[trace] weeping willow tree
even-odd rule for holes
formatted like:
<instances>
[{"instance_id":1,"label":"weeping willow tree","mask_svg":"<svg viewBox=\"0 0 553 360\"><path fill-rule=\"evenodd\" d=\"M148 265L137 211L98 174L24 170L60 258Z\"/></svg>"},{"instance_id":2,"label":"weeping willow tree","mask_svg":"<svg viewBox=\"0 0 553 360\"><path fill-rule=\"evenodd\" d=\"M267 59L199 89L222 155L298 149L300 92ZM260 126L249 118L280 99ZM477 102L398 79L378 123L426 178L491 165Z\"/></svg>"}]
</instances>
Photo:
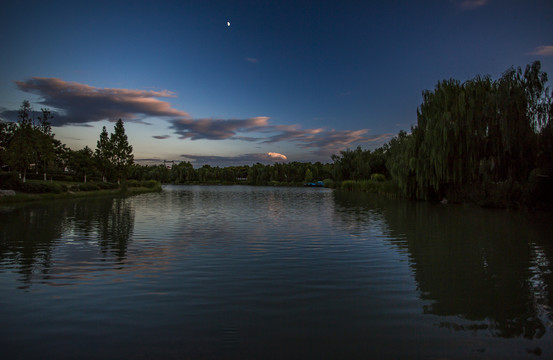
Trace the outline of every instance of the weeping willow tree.
<instances>
[{"instance_id":1,"label":"weeping willow tree","mask_svg":"<svg viewBox=\"0 0 553 360\"><path fill-rule=\"evenodd\" d=\"M499 182L526 182L531 171L536 168L547 169L553 166L553 131L551 122L552 112L552 92L546 86L547 74L543 73L539 61L526 67L524 73L520 68L507 70L496 82L488 76L478 76L463 83L454 79L438 82L434 90L423 92L423 101L417 112L417 125L412 127L410 135L403 133L389 143L387 165L392 175L397 179L399 187L406 195L424 199L441 197L451 191L476 184Z\"/></svg>"},{"instance_id":2,"label":"weeping willow tree","mask_svg":"<svg viewBox=\"0 0 553 360\"><path fill-rule=\"evenodd\" d=\"M435 196L441 196L451 188L459 185L473 182L478 179L480 163L484 153L487 140L487 119L494 110L489 104L493 91L493 83L489 77L478 77L463 84L456 80L450 80L439 82L433 92L427 90L423 94L423 102L417 112L418 125L412 129L415 146L415 157L416 161L412 169L416 175L416 196L420 198L427 198Z\"/></svg>"},{"instance_id":3,"label":"weeping willow tree","mask_svg":"<svg viewBox=\"0 0 553 360\"><path fill-rule=\"evenodd\" d=\"M399 189L403 196L409 197L413 197L416 192L415 164L414 137L406 132L401 130L397 136L391 139L388 143L384 145L386 157L386 166L391 175L396 181Z\"/></svg>"}]
</instances>

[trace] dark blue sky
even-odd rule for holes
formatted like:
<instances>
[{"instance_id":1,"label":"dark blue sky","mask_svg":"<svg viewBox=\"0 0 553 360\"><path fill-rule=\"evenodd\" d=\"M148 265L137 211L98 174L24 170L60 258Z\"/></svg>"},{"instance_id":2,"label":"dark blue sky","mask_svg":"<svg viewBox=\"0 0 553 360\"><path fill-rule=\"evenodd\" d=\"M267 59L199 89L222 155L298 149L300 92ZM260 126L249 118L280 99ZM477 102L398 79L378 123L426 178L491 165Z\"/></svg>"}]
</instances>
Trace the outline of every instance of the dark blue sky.
<instances>
[{"instance_id":1,"label":"dark blue sky","mask_svg":"<svg viewBox=\"0 0 553 360\"><path fill-rule=\"evenodd\" d=\"M30 99L36 111L45 106L55 111L55 135L75 150L87 146L94 148L102 126L114 127L109 121L122 117L137 159L192 160L198 165L206 161L214 166L279 160L330 161L330 155L348 147L374 148L416 122L416 110L423 90L432 89L439 79L454 78L463 81L480 74L488 74L495 78L511 66L523 66L540 59L543 71L553 74L553 1L444 0L439 1L228 1L90 1L12 2L3 6L0 16L0 37L2 44L0 75L0 104L3 118L9 119L24 99Z\"/></svg>"}]
</instances>

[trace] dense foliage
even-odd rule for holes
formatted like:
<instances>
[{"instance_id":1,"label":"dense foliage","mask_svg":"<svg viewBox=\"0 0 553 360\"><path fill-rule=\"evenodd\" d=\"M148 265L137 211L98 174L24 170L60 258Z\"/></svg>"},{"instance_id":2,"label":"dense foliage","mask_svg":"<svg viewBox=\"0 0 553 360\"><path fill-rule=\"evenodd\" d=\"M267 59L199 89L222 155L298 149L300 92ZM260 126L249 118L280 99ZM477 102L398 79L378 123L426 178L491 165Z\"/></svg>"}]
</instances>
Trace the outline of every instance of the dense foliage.
<instances>
[{"instance_id":1,"label":"dense foliage","mask_svg":"<svg viewBox=\"0 0 553 360\"><path fill-rule=\"evenodd\" d=\"M131 170L131 178L146 180L152 179L167 183L181 184L190 183L240 184L263 185L300 185L318 179L332 178L332 164L295 162L287 163L279 163L268 165L257 163L251 166L231 166L222 168L205 165L199 168L194 168L190 162L182 162L169 168L164 165L154 165L146 166L134 165Z\"/></svg>"},{"instance_id":2,"label":"dense foliage","mask_svg":"<svg viewBox=\"0 0 553 360\"><path fill-rule=\"evenodd\" d=\"M41 114L36 122L29 102L25 100L20 107L17 123L0 121L0 166L3 171L17 171L22 182L26 182L28 170L34 170L35 174L41 173L45 181L50 173L49 179L61 177L66 180L76 177L82 179L86 184L88 176L96 176L101 173L103 182L107 182L108 177L119 182L121 178L127 179L129 170L134 162L131 146L125 133L123 121L119 119L116 123L112 134L108 136L105 126L100 136L97 147L94 152L87 146L79 150L73 150L69 149L57 139L51 131L50 121L53 117L48 109L41 109Z\"/></svg>"},{"instance_id":3,"label":"dense foliage","mask_svg":"<svg viewBox=\"0 0 553 360\"><path fill-rule=\"evenodd\" d=\"M61 159L67 150L63 144L54 138L49 121L53 118L47 109L41 109L41 114L35 121L29 101L23 101L18 113L18 119L17 123L0 122L0 165L2 169L9 168L16 170L22 175L23 182L25 182L27 171L33 163L35 172L44 174L44 178L46 178L46 173L53 170Z\"/></svg>"},{"instance_id":4,"label":"dense foliage","mask_svg":"<svg viewBox=\"0 0 553 360\"><path fill-rule=\"evenodd\" d=\"M445 196L469 196L476 191L483 192L477 196L485 196L500 186L509 193L531 191L527 187L539 177L545 182L552 175L553 165L552 92L546 87L547 75L540 70L540 62L535 62L523 71L519 68L506 71L499 80L493 81L488 77L477 77L464 83L454 80L440 81L433 91L424 91L422 104L417 111L417 125L411 128L411 135L403 132L386 146L387 166L403 194L410 197L425 199L438 199Z\"/></svg>"}]
</instances>

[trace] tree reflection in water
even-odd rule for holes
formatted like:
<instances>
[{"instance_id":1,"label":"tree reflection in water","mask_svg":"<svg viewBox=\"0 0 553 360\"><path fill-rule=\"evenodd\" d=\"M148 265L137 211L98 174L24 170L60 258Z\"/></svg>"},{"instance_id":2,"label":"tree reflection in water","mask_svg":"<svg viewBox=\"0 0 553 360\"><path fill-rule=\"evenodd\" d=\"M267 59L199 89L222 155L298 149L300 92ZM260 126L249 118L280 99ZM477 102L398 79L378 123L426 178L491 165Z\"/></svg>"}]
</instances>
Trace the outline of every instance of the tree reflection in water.
<instances>
[{"instance_id":1,"label":"tree reflection in water","mask_svg":"<svg viewBox=\"0 0 553 360\"><path fill-rule=\"evenodd\" d=\"M414 278L417 284L421 299L428 303L422 307L423 313L435 315L445 318L436 325L456 331L487 331L494 336L505 338L521 337L532 339L543 337L553 320L553 291L553 245L550 238L551 224L532 222L523 214L459 206L409 202L362 194L335 192L336 211L344 222L372 222L375 217L384 218L393 246L402 251L407 251Z\"/></svg>"},{"instance_id":2,"label":"tree reflection in water","mask_svg":"<svg viewBox=\"0 0 553 360\"><path fill-rule=\"evenodd\" d=\"M134 224L134 212L128 201L123 198L103 198L72 201L55 201L47 203L13 207L4 210L0 217L0 261L5 268L14 267L21 276L20 280L23 284L22 288L28 288L34 279L39 279L48 277L53 266L51 262L52 253L57 246L61 246L69 242L87 243L96 238L103 257L115 256L119 263L123 263L126 257L127 248L133 232Z\"/></svg>"},{"instance_id":3,"label":"tree reflection in water","mask_svg":"<svg viewBox=\"0 0 553 360\"><path fill-rule=\"evenodd\" d=\"M134 213L128 202L124 199L116 198L99 214L104 214L98 220L98 229L100 245L103 253L106 254L112 251L120 263L123 263L125 259L129 240L132 236L134 225Z\"/></svg>"}]
</instances>

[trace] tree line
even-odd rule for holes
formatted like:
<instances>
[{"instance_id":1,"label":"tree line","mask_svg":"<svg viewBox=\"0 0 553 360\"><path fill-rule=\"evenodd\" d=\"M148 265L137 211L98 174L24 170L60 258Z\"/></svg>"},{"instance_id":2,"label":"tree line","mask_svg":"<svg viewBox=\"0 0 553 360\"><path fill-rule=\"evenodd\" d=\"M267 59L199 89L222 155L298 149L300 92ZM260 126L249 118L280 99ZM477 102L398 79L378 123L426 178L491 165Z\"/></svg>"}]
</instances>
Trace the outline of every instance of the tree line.
<instances>
[{"instance_id":1,"label":"tree line","mask_svg":"<svg viewBox=\"0 0 553 360\"><path fill-rule=\"evenodd\" d=\"M286 186L296 186L313 181L332 178L332 164L302 162L278 163L268 165L258 163L251 165L221 167L206 165L195 169L190 162L184 161L177 164L173 164L170 168L164 165L147 165L143 166L135 164L130 170L131 178L139 180L155 180L165 183L181 184L194 183L240 184Z\"/></svg>"},{"instance_id":2,"label":"tree line","mask_svg":"<svg viewBox=\"0 0 553 360\"><path fill-rule=\"evenodd\" d=\"M185 161L174 164L170 168L164 165L142 165L134 163L133 147L129 144L122 119L116 122L113 133L109 134L104 125L94 150L87 146L78 150L72 150L55 138L50 126L53 117L48 109L41 109L41 114L36 120L29 101L24 100L18 112L18 118L16 123L0 121L0 165L3 171L14 171L19 172L22 182L25 182L29 171L34 170L35 174L43 174L43 180L55 178L75 178L86 183L89 178L101 178L101 182L114 181L120 183L121 179L154 180L164 183L182 184L187 183L212 183L266 185L298 185L318 179L332 178L332 164L295 162L266 165L259 163L252 165L221 167L206 165L195 169L190 162Z\"/></svg>"},{"instance_id":3,"label":"tree line","mask_svg":"<svg viewBox=\"0 0 553 360\"><path fill-rule=\"evenodd\" d=\"M85 180L87 175L101 176L102 180L127 178L142 180L155 180L165 183L243 183L255 185L300 185L307 182L325 180L326 186L375 190L415 199L438 200L445 198L464 200L499 197L514 201L531 201L531 197L553 198L551 191L553 174L553 93L547 85L547 74L541 71L541 63L536 61L525 68L510 68L495 80L488 76L479 76L463 82L453 79L438 82L434 89L422 92L423 101L417 110L417 122L408 132L403 131L379 148L370 151L362 148L348 149L331 156L331 164L298 162L221 167L207 165L197 168L185 161L171 166L135 164L130 146L121 119L115 124L114 133L108 134L104 126L94 151L88 147L75 151L70 150L54 138L49 121L53 118L47 109L43 109L35 124L30 117L30 104L25 100L20 109L17 123L1 122L0 165L20 172L24 176L32 162L36 172L68 166Z\"/></svg>"},{"instance_id":4,"label":"tree line","mask_svg":"<svg viewBox=\"0 0 553 360\"><path fill-rule=\"evenodd\" d=\"M51 128L51 121L53 117L48 109L41 109L41 113L36 120L29 101L24 100L18 112L17 123L0 121L0 166L3 170L19 172L22 182L26 182L28 170L34 170L36 174L42 173L45 181L50 173L50 179L55 175L71 173L80 178L86 183L88 175L95 175L100 174L104 183L110 178L120 183L122 178L126 179L130 168L134 163L133 149L125 132L123 121L119 118L114 127L114 132L108 135L105 125L104 126L94 151L87 146L79 150L72 150L55 138Z\"/></svg>"},{"instance_id":5,"label":"tree line","mask_svg":"<svg viewBox=\"0 0 553 360\"><path fill-rule=\"evenodd\" d=\"M0 167L13 169L19 172L22 176L23 181L25 181L27 171L32 163L34 165L36 172L43 172L45 177L50 167L55 163L61 162L67 149L62 143L55 138L51 131L50 121L53 117L48 109L41 109L41 115L35 120L34 116L31 116L32 110L29 101L24 100L18 112L18 119L17 123L6 122L0 121Z\"/></svg>"},{"instance_id":6,"label":"tree line","mask_svg":"<svg viewBox=\"0 0 553 360\"><path fill-rule=\"evenodd\" d=\"M359 180L368 179L375 173L380 173L395 184L393 189L402 196L415 199L438 200L445 198L475 201L493 206L508 203L533 203L553 200L553 92L547 86L547 74L541 71L541 63L536 61L525 68L509 68L497 81L488 76L478 76L463 83L453 79L438 82L433 91L423 91L423 103L417 110L417 124L411 127L410 132L402 131L382 147L372 151L360 149L343 151L338 155L333 155L335 180Z\"/></svg>"}]
</instances>

